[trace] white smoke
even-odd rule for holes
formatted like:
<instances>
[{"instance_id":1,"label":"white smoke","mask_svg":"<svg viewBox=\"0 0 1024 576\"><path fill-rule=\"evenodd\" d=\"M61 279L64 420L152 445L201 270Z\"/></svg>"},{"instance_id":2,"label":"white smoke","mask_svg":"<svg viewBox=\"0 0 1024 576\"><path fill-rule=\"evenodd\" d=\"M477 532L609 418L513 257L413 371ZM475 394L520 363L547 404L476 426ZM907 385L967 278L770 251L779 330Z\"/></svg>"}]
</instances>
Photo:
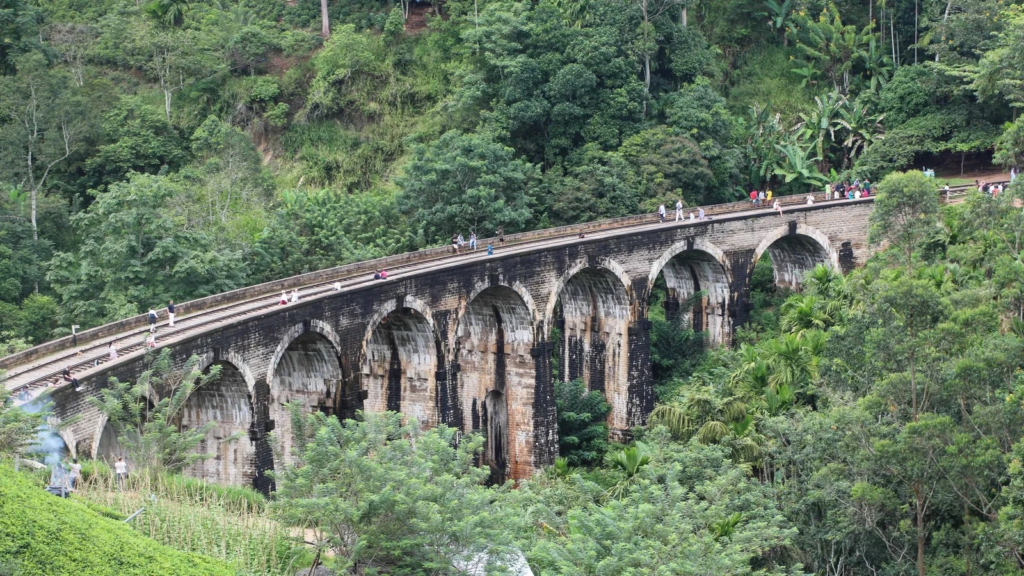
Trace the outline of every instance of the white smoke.
<instances>
[{"instance_id":1,"label":"white smoke","mask_svg":"<svg viewBox=\"0 0 1024 576\"><path fill-rule=\"evenodd\" d=\"M51 415L51 404L46 397L39 397L21 406L24 411L29 413L47 415L45 424L38 428L35 442L28 452L35 459L44 463L48 466L59 468L60 463L68 453L68 447L58 432L59 421Z\"/></svg>"}]
</instances>

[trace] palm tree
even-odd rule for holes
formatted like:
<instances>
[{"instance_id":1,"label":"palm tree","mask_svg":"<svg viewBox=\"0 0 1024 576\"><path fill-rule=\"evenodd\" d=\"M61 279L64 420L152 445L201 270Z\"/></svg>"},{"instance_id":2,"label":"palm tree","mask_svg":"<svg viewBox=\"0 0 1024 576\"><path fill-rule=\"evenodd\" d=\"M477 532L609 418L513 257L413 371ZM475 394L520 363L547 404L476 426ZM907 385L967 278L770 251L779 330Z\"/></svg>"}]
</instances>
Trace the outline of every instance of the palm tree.
<instances>
[{"instance_id":1,"label":"palm tree","mask_svg":"<svg viewBox=\"0 0 1024 576\"><path fill-rule=\"evenodd\" d=\"M833 318L826 313L818 297L806 293L805 295L792 295L781 307L781 326L783 331L801 336L806 330L824 330L833 325Z\"/></svg>"},{"instance_id":2,"label":"palm tree","mask_svg":"<svg viewBox=\"0 0 1024 576\"><path fill-rule=\"evenodd\" d=\"M828 181L819 171L816 165L821 157L811 157L812 147L803 147L798 141L791 141L783 145L776 145L776 150L781 154L773 169L774 175L782 177L785 183L798 182L808 186L818 186L823 185Z\"/></svg>"},{"instance_id":3,"label":"palm tree","mask_svg":"<svg viewBox=\"0 0 1024 576\"><path fill-rule=\"evenodd\" d=\"M171 26L180 26L183 22L185 16L191 7L191 0L154 0L145 6L145 12Z\"/></svg>"},{"instance_id":4,"label":"palm tree","mask_svg":"<svg viewBox=\"0 0 1024 576\"><path fill-rule=\"evenodd\" d=\"M608 496L612 498L620 498L634 481L641 469L651 462L651 457L643 443L638 442L633 446L608 454L606 460L610 467L617 469L623 473L623 479L609 489Z\"/></svg>"},{"instance_id":5,"label":"palm tree","mask_svg":"<svg viewBox=\"0 0 1024 576\"><path fill-rule=\"evenodd\" d=\"M657 406L650 416L649 421L651 425L665 425L676 439L687 441L692 438L703 444L719 444L729 448L735 461L756 462L760 457L764 437L757 433L753 418L750 414L748 405L742 398L735 396L719 400L709 389L708 391L692 393L682 402L676 402Z\"/></svg>"}]
</instances>

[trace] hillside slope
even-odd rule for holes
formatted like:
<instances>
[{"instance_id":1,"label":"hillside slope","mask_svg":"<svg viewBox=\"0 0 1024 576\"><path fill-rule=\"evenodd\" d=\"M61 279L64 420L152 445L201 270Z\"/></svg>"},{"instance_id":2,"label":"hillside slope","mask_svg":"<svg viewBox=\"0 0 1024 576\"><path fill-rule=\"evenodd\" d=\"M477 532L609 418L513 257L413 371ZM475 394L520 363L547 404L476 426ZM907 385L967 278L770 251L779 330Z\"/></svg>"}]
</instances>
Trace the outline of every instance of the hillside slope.
<instances>
[{"instance_id":1,"label":"hillside slope","mask_svg":"<svg viewBox=\"0 0 1024 576\"><path fill-rule=\"evenodd\" d=\"M64 500L53 496L37 487L25 476L15 471L7 464L0 464L0 574L16 574L20 576L85 576L234 575L234 571L226 565L196 554L186 554L158 544L134 531L124 523L104 517L74 499Z\"/></svg>"}]
</instances>

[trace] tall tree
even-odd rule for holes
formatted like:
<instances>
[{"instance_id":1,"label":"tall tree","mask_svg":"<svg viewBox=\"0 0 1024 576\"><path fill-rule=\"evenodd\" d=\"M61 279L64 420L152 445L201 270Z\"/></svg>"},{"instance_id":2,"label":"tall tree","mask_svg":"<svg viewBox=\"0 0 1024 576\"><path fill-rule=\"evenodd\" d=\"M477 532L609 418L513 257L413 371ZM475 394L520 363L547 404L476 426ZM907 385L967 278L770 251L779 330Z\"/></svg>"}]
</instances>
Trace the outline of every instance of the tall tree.
<instances>
[{"instance_id":1,"label":"tall tree","mask_svg":"<svg viewBox=\"0 0 1024 576\"><path fill-rule=\"evenodd\" d=\"M321 30L321 34L325 39L330 37L331 32L330 27L328 7L328 0L320 0L321 16L321 22L322 26Z\"/></svg>"},{"instance_id":2,"label":"tall tree","mask_svg":"<svg viewBox=\"0 0 1024 576\"><path fill-rule=\"evenodd\" d=\"M881 181L878 187L878 193L870 220L869 241L875 244L886 241L897 247L905 257L904 264L912 277L914 269L914 253L925 239L936 232L937 220L939 209L939 199L935 189L934 181L926 177L920 172L911 172L890 174Z\"/></svg>"},{"instance_id":3,"label":"tall tree","mask_svg":"<svg viewBox=\"0 0 1024 576\"><path fill-rule=\"evenodd\" d=\"M30 216L34 239L38 240L37 206L39 194L43 191L54 168L73 154L83 127L85 114L80 99L69 78L64 72L49 67L44 57L39 54L28 54L14 59L19 70L17 75L0 77L0 169L12 183L27 190L30 196Z\"/></svg>"}]
</instances>

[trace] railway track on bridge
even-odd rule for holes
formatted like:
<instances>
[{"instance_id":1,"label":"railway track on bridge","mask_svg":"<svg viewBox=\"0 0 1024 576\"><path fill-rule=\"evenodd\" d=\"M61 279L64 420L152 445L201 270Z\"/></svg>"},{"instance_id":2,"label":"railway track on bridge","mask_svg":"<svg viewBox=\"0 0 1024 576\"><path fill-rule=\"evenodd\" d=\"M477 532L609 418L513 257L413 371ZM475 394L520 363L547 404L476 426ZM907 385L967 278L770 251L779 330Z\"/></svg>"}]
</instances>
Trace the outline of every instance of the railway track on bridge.
<instances>
[{"instance_id":1,"label":"railway track on bridge","mask_svg":"<svg viewBox=\"0 0 1024 576\"><path fill-rule=\"evenodd\" d=\"M148 324L102 337L95 337L79 346L68 346L9 368L3 385L11 392L30 391L32 397L44 390L68 385L61 378L62 370L68 366L75 378L85 378L106 370L110 362L128 361L146 350L146 339L149 334ZM381 281L372 279L368 270L379 266L368 266L377 262L389 271L389 282L405 275L428 271L442 265L457 266L485 257L483 249L456 255L447 250L426 249L421 256L403 264L387 265L388 257L367 263L356 270L346 272L340 269L336 275L291 288L299 290L301 301L368 286ZM173 328L162 322L158 324L157 348L161 348L179 339L196 335L236 320L285 308L279 303L278 286L255 295L181 316ZM706 221L658 224L657 215L642 215L578 225L572 225L540 232L509 235L509 242L499 248L496 257L562 245L568 239L578 238L581 233L592 239L621 235L634 229L664 226L689 226L706 224ZM710 218L749 216L754 213L771 213L769 208L755 208L747 201L703 207ZM780 197L786 207L805 205L806 195ZM117 341L119 357L114 361L109 358L108 343ZM495 239L485 239L479 245L496 244ZM187 311L191 303L183 303L178 308ZM830 200L828 204L851 202L847 200ZM687 207L687 211L696 211L698 207ZM340 283L340 292L335 287Z\"/></svg>"}]
</instances>

